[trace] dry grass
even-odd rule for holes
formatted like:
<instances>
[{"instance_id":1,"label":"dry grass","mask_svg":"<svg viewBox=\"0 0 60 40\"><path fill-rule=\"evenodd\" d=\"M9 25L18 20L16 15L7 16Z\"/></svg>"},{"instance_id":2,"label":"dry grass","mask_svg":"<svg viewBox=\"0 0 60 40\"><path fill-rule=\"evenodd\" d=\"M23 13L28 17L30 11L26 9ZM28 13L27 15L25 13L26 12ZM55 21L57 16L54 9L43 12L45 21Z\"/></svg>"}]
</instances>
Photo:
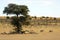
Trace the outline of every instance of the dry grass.
<instances>
[{"instance_id":1,"label":"dry grass","mask_svg":"<svg viewBox=\"0 0 60 40\"><path fill-rule=\"evenodd\" d=\"M43 26L32 27L34 26L30 27L32 26L24 27L23 26L23 30L27 30L31 32L32 31L37 33L39 34L0 34L0 40L60 40L60 27L58 26L45 26L41 25ZM12 31L13 27L11 26L13 25L7 24L0 23L0 33L7 32L5 33L10 33L8 32ZM45 30L43 32L39 32L42 30ZM48 32L51 30L52 30L52 32Z\"/></svg>"}]
</instances>

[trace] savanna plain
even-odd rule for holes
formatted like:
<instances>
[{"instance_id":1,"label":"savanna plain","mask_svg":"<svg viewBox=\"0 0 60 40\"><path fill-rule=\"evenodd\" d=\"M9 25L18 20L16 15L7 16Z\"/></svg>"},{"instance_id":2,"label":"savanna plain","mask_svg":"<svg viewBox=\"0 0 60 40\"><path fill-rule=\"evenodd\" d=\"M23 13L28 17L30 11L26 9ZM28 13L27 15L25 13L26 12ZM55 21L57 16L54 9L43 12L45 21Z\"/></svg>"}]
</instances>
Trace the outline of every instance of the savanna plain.
<instances>
[{"instance_id":1,"label":"savanna plain","mask_svg":"<svg viewBox=\"0 0 60 40\"><path fill-rule=\"evenodd\" d=\"M33 29L33 30L38 33L35 34L28 34L30 33L25 34L0 34L0 40L60 40L60 27L58 26L59 27L55 26L51 27L53 26L49 27L51 26L48 27L46 26L43 26L39 27L34 27L28 28L30 27L24 28L25 31L25 29L29 30ZM6 31L8 33L8 31L13 30L11 28L13 27L8 28L10 27L5 28L2 28L0 25L0 32L3 33L1 32ZM40 30L45 30L42 32L40 32ZM52 30L52 32L49 32L49 30ZM5 27L6 25L5 26L3 25Z\"/></svg>"},{"instance_id":2,"label":"savanna plain","mask_svg":"<svg viewBox=\"0 0 60 40\"><path fill-rule=\"evenodd\" d=\"M37 27L33 26L27 26L29 27L24 26L23 29L24 30L33 31L37 33L31 33L33 34L28 33L22 34L8 34L9 32L14 31L14 29L13 31L14 27L12 27L12 25L5 23L0 23L0 40L60 40L60 25L45 25L35 26ZM3 34L4 32L5 34ZM5 33L5 32L6 32L7 33Z\"/></svg>"}]
</instances>

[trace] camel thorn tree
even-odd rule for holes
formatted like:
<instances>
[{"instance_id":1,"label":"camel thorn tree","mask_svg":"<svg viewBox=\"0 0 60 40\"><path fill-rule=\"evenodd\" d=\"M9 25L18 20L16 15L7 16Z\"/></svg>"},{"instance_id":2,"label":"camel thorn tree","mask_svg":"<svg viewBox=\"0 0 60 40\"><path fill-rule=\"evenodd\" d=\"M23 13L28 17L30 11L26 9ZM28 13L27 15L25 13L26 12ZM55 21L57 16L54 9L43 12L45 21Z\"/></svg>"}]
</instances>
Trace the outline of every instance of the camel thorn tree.
<instances>
[{"instance_id":1,"label":"camel thorn tree","mask_svg":"<svg viewBox=\"0 0 60 40\"><path fill-rule=\"evenodd\" d=\"M28 7L25 5L19 5L11 3L10 4L9 3L7 7L5 7L5 9L3 11L4 14L9 14L7 15L14 14L16 15L16 18L12 18L12 23L15 27L16 25L16 30L15 28L16 32L17 33L21 33L22 27L21 23L22 24L23 23L22 20L25 21L24 19L26 19L27 16L29 11ZM22 19L23 20L20 19L19 21L19 16L23 15L21 16L23 16ZM24 17L25 18L23 18L23 17Z\"/></svg>"}]
</instances>

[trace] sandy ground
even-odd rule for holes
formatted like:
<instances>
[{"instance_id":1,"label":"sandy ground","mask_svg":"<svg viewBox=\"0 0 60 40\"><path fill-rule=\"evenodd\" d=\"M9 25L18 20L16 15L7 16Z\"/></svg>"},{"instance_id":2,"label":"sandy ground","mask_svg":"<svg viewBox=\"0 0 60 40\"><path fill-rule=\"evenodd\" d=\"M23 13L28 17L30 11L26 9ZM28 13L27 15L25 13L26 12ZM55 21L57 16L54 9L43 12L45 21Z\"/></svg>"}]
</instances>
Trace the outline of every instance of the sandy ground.
<instances>
[{"instance_id":1,"label":"sandy ground","mask_svg":"<svg viewBox=\"0 0 60 40\"><path fill-rule=\"evenodd\" d=\"M41 27L36 27L32 28L34 27L28 28L30 27L26 28L22 28L25 30L33 30L39 34L0 34L0 40L60 40L60 27L47 27L43 26ZM7 33L7 31L5 30L10 30L8 28L7 29L4 29ZM49 30L52 30L54 32L49 32ZM40 30L45 30L42 32L40 32ZM1 32L1 28L0 30ZM3 29L2 29L2 30L3 30Z\"/></svg>"},{"instance_id":2,"label":"sandy ground","mask_svg":"<svg viewBox=\"0 0 60 40\"><path fill-rule=\"evenodd\" d=\"M50 32L52 33L46 32L42 32L44 33L34 34L15 34L5 35L7 34L3 35L0 34L0 40L60 40L60 33L59 32L55 33L57 32Z\"/></svg>"}]
</instances>

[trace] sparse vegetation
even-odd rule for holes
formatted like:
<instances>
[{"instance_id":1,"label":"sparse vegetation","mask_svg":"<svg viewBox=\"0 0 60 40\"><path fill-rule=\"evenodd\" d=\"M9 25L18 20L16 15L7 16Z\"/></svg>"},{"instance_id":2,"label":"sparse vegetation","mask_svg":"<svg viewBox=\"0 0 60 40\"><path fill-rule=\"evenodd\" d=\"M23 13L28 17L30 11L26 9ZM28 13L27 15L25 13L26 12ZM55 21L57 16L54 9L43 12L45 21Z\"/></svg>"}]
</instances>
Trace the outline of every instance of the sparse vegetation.
<instances>
[{"instance_id":1,"label":"sparse vegetation","mask_svg":"<svg viewBox=\"0 0 60 40\"><path fill-rule=\"evenodd\" d=\"M45 30L40 30L40 32L43 32Z\"/></svg>"},{"instance_id":2,"label":"sparse vegetation","mask_svg":"<svg viewBox=\"0 0 60 40\"><path fill-rule=\"evenodd\" d=\"M49 32L54 32L51 30L49 30Z\"/></svg>"}]
</instances>

